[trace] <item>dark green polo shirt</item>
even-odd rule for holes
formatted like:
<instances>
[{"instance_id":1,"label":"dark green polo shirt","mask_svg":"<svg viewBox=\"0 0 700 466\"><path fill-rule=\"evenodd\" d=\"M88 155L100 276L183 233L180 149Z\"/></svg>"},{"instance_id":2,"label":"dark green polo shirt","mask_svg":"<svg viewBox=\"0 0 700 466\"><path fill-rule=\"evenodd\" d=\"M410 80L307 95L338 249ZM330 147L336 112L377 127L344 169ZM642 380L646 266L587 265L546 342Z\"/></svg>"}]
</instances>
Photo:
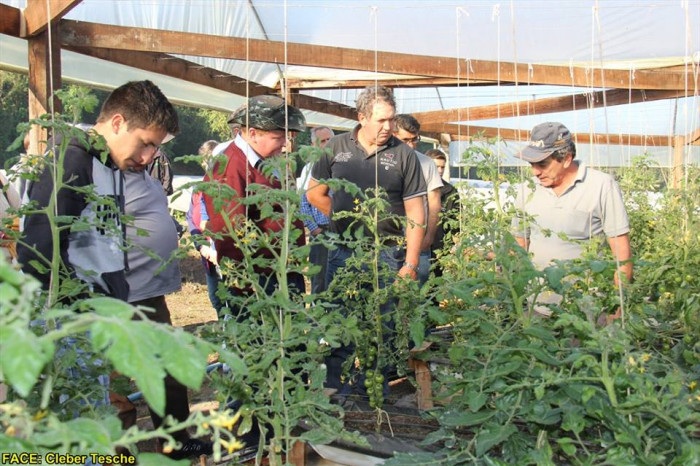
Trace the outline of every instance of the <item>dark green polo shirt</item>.
<instances>
[{"instance_id":1,"label":"dark green polo shirt","mask_svg":"<svg viewBox=\"0 0 700 466\"><path fill-rule=\"evenodd\" d=\"M353 131L332 138L326 146L331 152L323 155L312 169L312 178L320 182L329 179L342 179L352 182L361 189L362 194L355 196L343 190L333 192L332 199L331 231L341 234L353 227L353 220L348 218L337 219L336 213L346 211L353 212L358 205L356 199L361 203L366 200L366 196L373 196L366 191L378 185L384 189L391 213L401 218L400 222L385 219L379 222L378 231L380 236L404 236L405 216L404 200L426 195L426 185L422 175L419 161L414 151L408 146L393 136L375 152L368 155L357 139L358 125Z\"/></svg>"}]
</instances>

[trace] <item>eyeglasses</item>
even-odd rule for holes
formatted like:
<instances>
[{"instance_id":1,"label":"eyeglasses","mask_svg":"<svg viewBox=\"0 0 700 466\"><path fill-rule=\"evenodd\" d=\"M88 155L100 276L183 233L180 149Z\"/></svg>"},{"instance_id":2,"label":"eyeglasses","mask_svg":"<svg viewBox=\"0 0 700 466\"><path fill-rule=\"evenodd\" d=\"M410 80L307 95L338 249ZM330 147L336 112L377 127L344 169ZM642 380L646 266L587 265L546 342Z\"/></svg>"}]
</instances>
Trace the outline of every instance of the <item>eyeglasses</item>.
<instances>
[{"instance_id":1,"label":"eyeglasses","mask_svg":"<svg viewBox=\"0 0 700 466\"><path fill-rule=\"evenodd\" d=\"M401 139L401 141L407 144L413 144L417 143L421 141L421 136L419 135L416 136L411 138L407 138Z\"/></svg>"}]
</instances>

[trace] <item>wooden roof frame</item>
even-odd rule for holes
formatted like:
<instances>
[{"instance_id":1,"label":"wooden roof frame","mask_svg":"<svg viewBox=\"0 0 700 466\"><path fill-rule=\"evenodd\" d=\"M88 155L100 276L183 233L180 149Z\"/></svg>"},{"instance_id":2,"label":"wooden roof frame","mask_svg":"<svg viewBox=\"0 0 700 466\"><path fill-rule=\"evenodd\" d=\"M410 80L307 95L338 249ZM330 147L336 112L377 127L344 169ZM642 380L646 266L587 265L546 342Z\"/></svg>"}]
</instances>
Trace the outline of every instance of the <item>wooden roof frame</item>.
<instances>
[{"instance_id":1,"label":"wooden roof frame","mask_svg":"<svg viewBox=\"0 0 700 466\"><path fill-rule=\"evenodd\" d=\"M534 101L525 101L461 109L453 109L415 114L425 132L447 134L453 138L473 137L479 134L523 141L529 137L529 131L499 129L450 123L468 115L470 120L522 115L529 115L586 108L598 102L607 106L695 95L698 91L698 67L673 67L657 69L623 70L498 62L479 60L463 60L464 66L458 66L459 60L453 57L437 57L273 41L109 25L60 19L82 0L50 0L50 15L46 13L46 0L28 0L28 7L23 11L0 3L0 33L26 38L31 41L42 35L49 25L55 25L60 47L87 55L193 82L239 95L254 95L280 92L273 89L176 57L169 54L213 57L279 64L285 63L294 65L406 75L405 79L382 79L378 82L393 88L401 87L500 84L544 84L609 89L605 91ZM356 119L356 111L351 107L291 91L292 103L301 108L349 119ZM628 135L578 134L576 140L641 145L673 145L673 137L666 135ZM375 82L362 81L324 82L287 82L288 89L364 87ZM691 144L700 144L700 139L688 136L684 139Z\"/></svg>"}]
</instances>

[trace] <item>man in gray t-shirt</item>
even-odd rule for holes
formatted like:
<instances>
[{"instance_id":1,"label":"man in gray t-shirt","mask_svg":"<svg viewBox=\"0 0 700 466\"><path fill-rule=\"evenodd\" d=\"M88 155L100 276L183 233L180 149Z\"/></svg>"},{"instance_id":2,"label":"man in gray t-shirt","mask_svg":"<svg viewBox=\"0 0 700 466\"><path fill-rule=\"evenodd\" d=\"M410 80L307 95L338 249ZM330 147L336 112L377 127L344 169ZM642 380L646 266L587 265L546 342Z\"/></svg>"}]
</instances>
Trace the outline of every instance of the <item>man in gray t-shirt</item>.
<instances>
[{"instance_id":1,"label":"man in gray t-shirt","mask_svg":"<svg viewBox=\"0 0 700 466\"><path fill-rule=\"evenodd\" d=\"M512 231L518 243L532 254L535 265L541 268L548 266L555 259L575 259L581 256L586 242L597 236L605 236L614 256L620 263L620 270L630 282L632 277L631 251L629 237L629 223L619 187L610 175L587 167L575 160L576 149L568 129L560 123L549 122L535 126L531 133L531 142L518 156L531 164L534 181L534 190L525 183L520 187L515 207L524 214L513 219ZM615 283L619 284L619 276L615 272Z\"/></svg>"},{"instance_id":2,"label":"man in gray t-shirt","mask_svg":"<svg viewBox=\"0 0 700 466\"><path fill-rule=\"evenodd\" d=\"M152 308L154 312L146 314L150 320L172 326L170 313L164 295L178 291L181 287L181 278L178 260L170 260L172 252L178 249L178 237L175 225L168 211L168 201L161 184L150 176L146 171L136 172L126 171L124 175L125 179L125 213L133 218L133 222L126 225L126 236L128 241L126 278L129 285L128 302L135 306L142 306ZM164 380L166 400L165 416L170 415L181 423L189 417L189 404L187 388L168 373ZM211 444L190 438L185 429L172 434L174 438L183 444L182 448L170 454L171 458L179 459L202 454L212 454ZM164 419L151 410L151 417L156 428L162 424Z\"/></svg>"}]
</instances>

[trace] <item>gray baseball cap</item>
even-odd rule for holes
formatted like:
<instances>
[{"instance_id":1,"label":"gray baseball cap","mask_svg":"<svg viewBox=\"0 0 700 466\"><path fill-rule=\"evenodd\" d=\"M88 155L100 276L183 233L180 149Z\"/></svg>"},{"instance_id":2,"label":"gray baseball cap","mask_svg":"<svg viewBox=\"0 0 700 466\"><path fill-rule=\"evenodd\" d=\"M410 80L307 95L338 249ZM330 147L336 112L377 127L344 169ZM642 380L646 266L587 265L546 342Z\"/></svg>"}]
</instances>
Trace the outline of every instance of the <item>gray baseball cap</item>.
<instances>
[{"instance_id":1,"label":"gray baseball cap","mask_svg":"<svg viewBox=\"0 0 700 466\"><path fill-rule=\"evenodd\" d=\"M556 122L547 122L535 126L532 130L529 144L518 154L518 157L530 163L537 163L544 160L557 150L568 147L572 143L570 131L563 124Z\"/></svg>"},{"instance_id":2,"label":"gray baseball cap","mask_svg":"<svg viewBox=\"0 0 700 466\"><path fill-rule=\"evenodd\" d=\"M300 110L287 104L285 114L285 101L279 97L270 95L254 96L249 99L247 105L243 105L233 112L229 118L228 123L238 123L244 126L248 126L265 131L284 130L286 126L289 130L302 132L306 130L305 118Z\"/></svg>"}]
</instances>

